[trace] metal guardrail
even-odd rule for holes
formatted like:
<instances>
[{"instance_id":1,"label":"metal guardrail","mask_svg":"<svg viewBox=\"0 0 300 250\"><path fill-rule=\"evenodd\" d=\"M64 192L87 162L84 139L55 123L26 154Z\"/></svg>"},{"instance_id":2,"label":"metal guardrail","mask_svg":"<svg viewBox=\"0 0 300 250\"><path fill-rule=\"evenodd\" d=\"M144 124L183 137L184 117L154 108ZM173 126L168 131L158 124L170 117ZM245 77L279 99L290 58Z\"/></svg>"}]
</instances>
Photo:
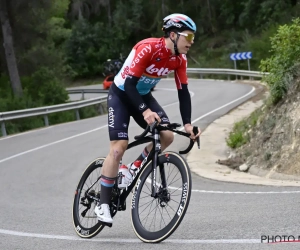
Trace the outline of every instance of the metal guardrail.
<instances>
[{"instance_id":1,"label":"metal guardrail","mask_svg":"<svg viewBox=\"0 0 300 250\"><path fill-rule=\"evenodd\" d=\"M108 92L108 90L98 89L83 89L79 88L81 89L67 89L68 93L71 94L82 94L81 99L85 99L84 96L85 98L85 93L100 93L107 94Z\"/></svg>"},{"instance_id":2,"label":"metal guardrail","mask_svg":"<svg viewBox=\"0 0 300 250\"><path fill-rule=\"evenodd\" d=\"M101 103L106 102L106 96L103 97L96 98L80 101L72 102L68 103L44 107L36 108L21 110L5 112L0 113L0 119L2 135L5 136L7 135L5 125L5 121L42 115L44 116L44 120L45 126L49 126L48 116L47 115L51 113L60 112L70 110L76 110L76 119L80 120L79 111L80 108L96 104L100 104L100 113L104 113ZM247 76L251 78L255 77L260 78L269 73L263 73L256 71L239 70L210 68L187 68L187 72L188 74L192 73L199 74L201 79L204 74L209 74L228 75L228 78L230 75L243 76ZM80 89L68 89L69 94L82 93L82 99L84 99L84 93L108 93L108 90L98 89Z\"/></svg>"},{"instance_id":3,"label":"metal guardrail","mask_svg":"<svg viewBox=\"0 0 300 250\"><path fill-rule=\"evenodd\" d=\"M103 108L101 104L101 103L106 102L107 96L96 98L80 101L72 102L64 104L55 105L43 107L28 109L14 111L4 112L0 113L0 119L2 135L5 136L7 135L5 124L5 121L30 117L42 115L44 116L44 120L45 126L49 126L48 114L65 111L71 110L75 110L76 114L76 119L80 121L79 109L88 106L99 104L100 113L103 114L104 112Z\"/></svg>"},{"instance_id":4,"label":"metal guardrail","mask_svg":"<svg viewBox=\"0 0 300 250\"><path fill-rule=\"evenodd\" d=\"M229 75L243 76L247 76L252 78L254 77L261 78L265 75L270 74L257 71L239 70L226 69L214 68L187 68L187 73L196 73L200 74L200 78L202 78L204 74L211 74L226 75L231 76Z\"/></svg>"}]
</instances>

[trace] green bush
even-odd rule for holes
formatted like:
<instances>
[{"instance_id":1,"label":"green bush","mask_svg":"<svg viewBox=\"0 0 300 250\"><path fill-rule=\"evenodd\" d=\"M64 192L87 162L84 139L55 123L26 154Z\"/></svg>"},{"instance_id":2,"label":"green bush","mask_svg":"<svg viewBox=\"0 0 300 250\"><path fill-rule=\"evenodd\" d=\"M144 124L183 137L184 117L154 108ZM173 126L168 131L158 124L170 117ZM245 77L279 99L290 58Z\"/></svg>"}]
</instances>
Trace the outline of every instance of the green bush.
<instances>
[{"instance_id":1,"label":"green bush","mask_svg":"<svg viewBox=\"0 0 300 250\"><path fill-rule=\"evenodd\" d=\"M55 72L50 69L46 67L42 67L32 75L31 78L26 78L26 81L23 82L24 87L30 95L31 99L38 101L42 106L60 104L66 102L68 99L68 93L63 86L59 80L55 77Z\"/></svg>"},{"instance_id":2,"label":"green bush","mask_svg":"<svg viewBox=\"0 0 300 250\"><path fill-rule=\"evenodd\" d=\"M264 112L260 109L258 109L251 113L251 114L248 118L234 124L234 126L232 130L229 134L229 136L226 140L228 146L232 148L237 148L249 142L250 140L250 135L249 130L253 130L257 125L259 120L263 116Z\"/></svg>"},{"instance_id":3,"label":"green bush","mask_svg":"<svg viewBox=\"0 0 300 250\"><path fill-rule=\"evenodd\" d=\"M260 69L264 72L269 72L270 74L265 76L264 79L270 87L270 90L272 101L274 104L281 100L286 93L293 77L294 65L300 62L300 19L296 17L293 21L291 25L286 25L280 26L275 36L271 37L271 48L272 56L269 58L261 61Z\"/></svg>"},{"instance_id":4,"label":"green bush","mask_svg":"<svg viewBox=\"0 0 300 250\"><path fill-rule=\"evenodd\" d=\"M91 24L85 20L81 20L76 23L73 28L71 35L66 44L66 53L67 57L66 62L69 66L69 70L72 74L74 78L82 78L93 77L97 76L102 75L103 63L109 58L118 58L121 51L118 51L119 47L113 43L117 40L114 35L112 30L110 30L102 23Z\"/></svg>"},{"instance_id":5,"label":"green bush","mask_svg":"<svg viewBox=\"0 0 300 250\"><path fill-rule=\"evenodd\" d=\"M23 98L13 98L12 96L0 99L0 111L4 112L24 109L33 108L38 106L38 102L33 101L27 93L25 90ZM5 122L5 126L6 128L7 134L11 134L25 131L43 126L43 118L41 117L29 117L31 118L26 118L13 120Z\"/></svg>"},{"instance_id":6,"label":"green bush","mask_svg":"<svg viewBox=\"0 0 300 250\"><path fill-rule=\"evenodd\" d=\"M13 96L8 76L3 76L0 77L1 90L0 111L3 112L26 109L58 104L65 103L68 98L68 93L56 77L54 72L48 68L42 67L30 77L22 77L21 79L22 85L24 89L22 98L18 98ZM6 130L8 134L26 131L32 129L42 127L44 126L44 122L43 115L39 117L33 117L13 120L5 122ZM54 114L49 116L49 124L56 124L62 122L70 121L75 119L74 110L71 114L66 112L65 114Z\"/></svg>"},{"instance_id":7,"label":"green bush","mask_svg":"<svg viewBox=\"0 0 300 250\"><path fill-rule=\"evenodd\" d=\"M233 130L229 133L229 137L226 140L228 146L232 148L237 148L245 144L249 141L249 136L247 135L245 135L248 128L248 124L246 120L242 120L242 121L235 123Z\"/></svg>"}]
</instances>

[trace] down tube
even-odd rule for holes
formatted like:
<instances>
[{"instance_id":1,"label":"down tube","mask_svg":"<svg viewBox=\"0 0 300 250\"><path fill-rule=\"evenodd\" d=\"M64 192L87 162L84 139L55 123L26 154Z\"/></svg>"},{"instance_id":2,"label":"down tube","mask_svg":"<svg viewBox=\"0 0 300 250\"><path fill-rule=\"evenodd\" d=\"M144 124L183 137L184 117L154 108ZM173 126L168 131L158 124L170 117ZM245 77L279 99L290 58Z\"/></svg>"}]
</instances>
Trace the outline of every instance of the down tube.
<instances>
[{"instance_id":1,"label":"down tube","mask_svg":"<svg viewBox=\"0 0 300 250\"><path fill-rule=\"evenodd\" d=\"M122 194L120 196L120 201L122 205L123 203L121 202L125 202L125 201L127 197L135 186L136 183L139 178L140 175L149 162L150 161L152 160L153 156L153 151L151 151L148 156L147 159L147 161L145 162L140 170L137 175L132 182L127 188L123 190Z\"/></svg>"}]
</instances>

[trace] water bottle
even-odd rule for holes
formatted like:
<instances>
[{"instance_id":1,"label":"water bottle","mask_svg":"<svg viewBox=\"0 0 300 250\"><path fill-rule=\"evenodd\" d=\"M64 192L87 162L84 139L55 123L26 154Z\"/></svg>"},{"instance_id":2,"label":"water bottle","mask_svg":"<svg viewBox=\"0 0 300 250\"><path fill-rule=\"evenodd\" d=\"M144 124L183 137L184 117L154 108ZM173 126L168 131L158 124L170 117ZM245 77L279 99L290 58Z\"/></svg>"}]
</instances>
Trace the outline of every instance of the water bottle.
<instances>
[{"instance_id":1,"label":"water bottle","mask_svg":"<svg viewBox=\"0 0 300 250\"><path fill-rule=\"evenodd\" d=\"M135 161L131 164L127 165L132 176L132 178L136 178L135 177L139 171L142 161L138 160Z\"/></svg>"},{"instance_id":2,"label":"water bottle","mask_svg":"<svg viewBox=\"0 0 300 250\"><path fill-rule=\"evenodd\" d=\"M127 166L123 164L119 167L119 171L118 186L120 189L126 188L129 182L128 181L128 176L132 176L131 175Z\"/></svg>"}]
</instances>

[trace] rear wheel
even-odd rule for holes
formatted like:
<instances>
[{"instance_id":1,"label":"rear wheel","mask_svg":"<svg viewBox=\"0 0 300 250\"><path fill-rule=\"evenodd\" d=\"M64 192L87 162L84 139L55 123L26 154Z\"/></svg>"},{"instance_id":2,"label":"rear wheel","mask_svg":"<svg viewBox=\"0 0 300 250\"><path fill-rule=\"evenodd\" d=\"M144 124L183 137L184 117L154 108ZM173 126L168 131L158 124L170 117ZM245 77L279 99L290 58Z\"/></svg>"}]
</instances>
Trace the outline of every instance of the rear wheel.
<instances>
[{"instance_id":1,"label":"rear wheel","mask_svg":"<svg viewBox=\"0 0 300 250\"><path fill-rule=\"evenodd\" d=\"M101 192L100 187L100 183L101 171L103 163L106 158L98 158L91 162L88 166L84 172L82 176L76 189L73 204L72 216L73 220L73 224L76 232L80 237L85 238L91 238L97 235L105 226L99 222L94 212L95 207L97 203L97 198L99 201ZM111 203L111 214L113 218L117 211ZM115 195L118 191L114 185L112 199L115 198Z\"/></svg>"},{"instance_id":2,"label":"rear wheel","mask_svg":"<svg viewBox=\"0 0 300 250\"><path fill-rule=\"evenodd\" d=\"M158 165L156 171L156 179L157 193L156 197L151 197L151 168L152 161L148 164L141 174L136 184L132 199L132 206L131 215L132 223L135 233L142 241L154 243L160 242L166 239L174 232L181 222L185 214L188 207L191 193L191 174L187 163L180 155L174 152L165 152L158 157Z\"/></svg>"}]
</instances>

